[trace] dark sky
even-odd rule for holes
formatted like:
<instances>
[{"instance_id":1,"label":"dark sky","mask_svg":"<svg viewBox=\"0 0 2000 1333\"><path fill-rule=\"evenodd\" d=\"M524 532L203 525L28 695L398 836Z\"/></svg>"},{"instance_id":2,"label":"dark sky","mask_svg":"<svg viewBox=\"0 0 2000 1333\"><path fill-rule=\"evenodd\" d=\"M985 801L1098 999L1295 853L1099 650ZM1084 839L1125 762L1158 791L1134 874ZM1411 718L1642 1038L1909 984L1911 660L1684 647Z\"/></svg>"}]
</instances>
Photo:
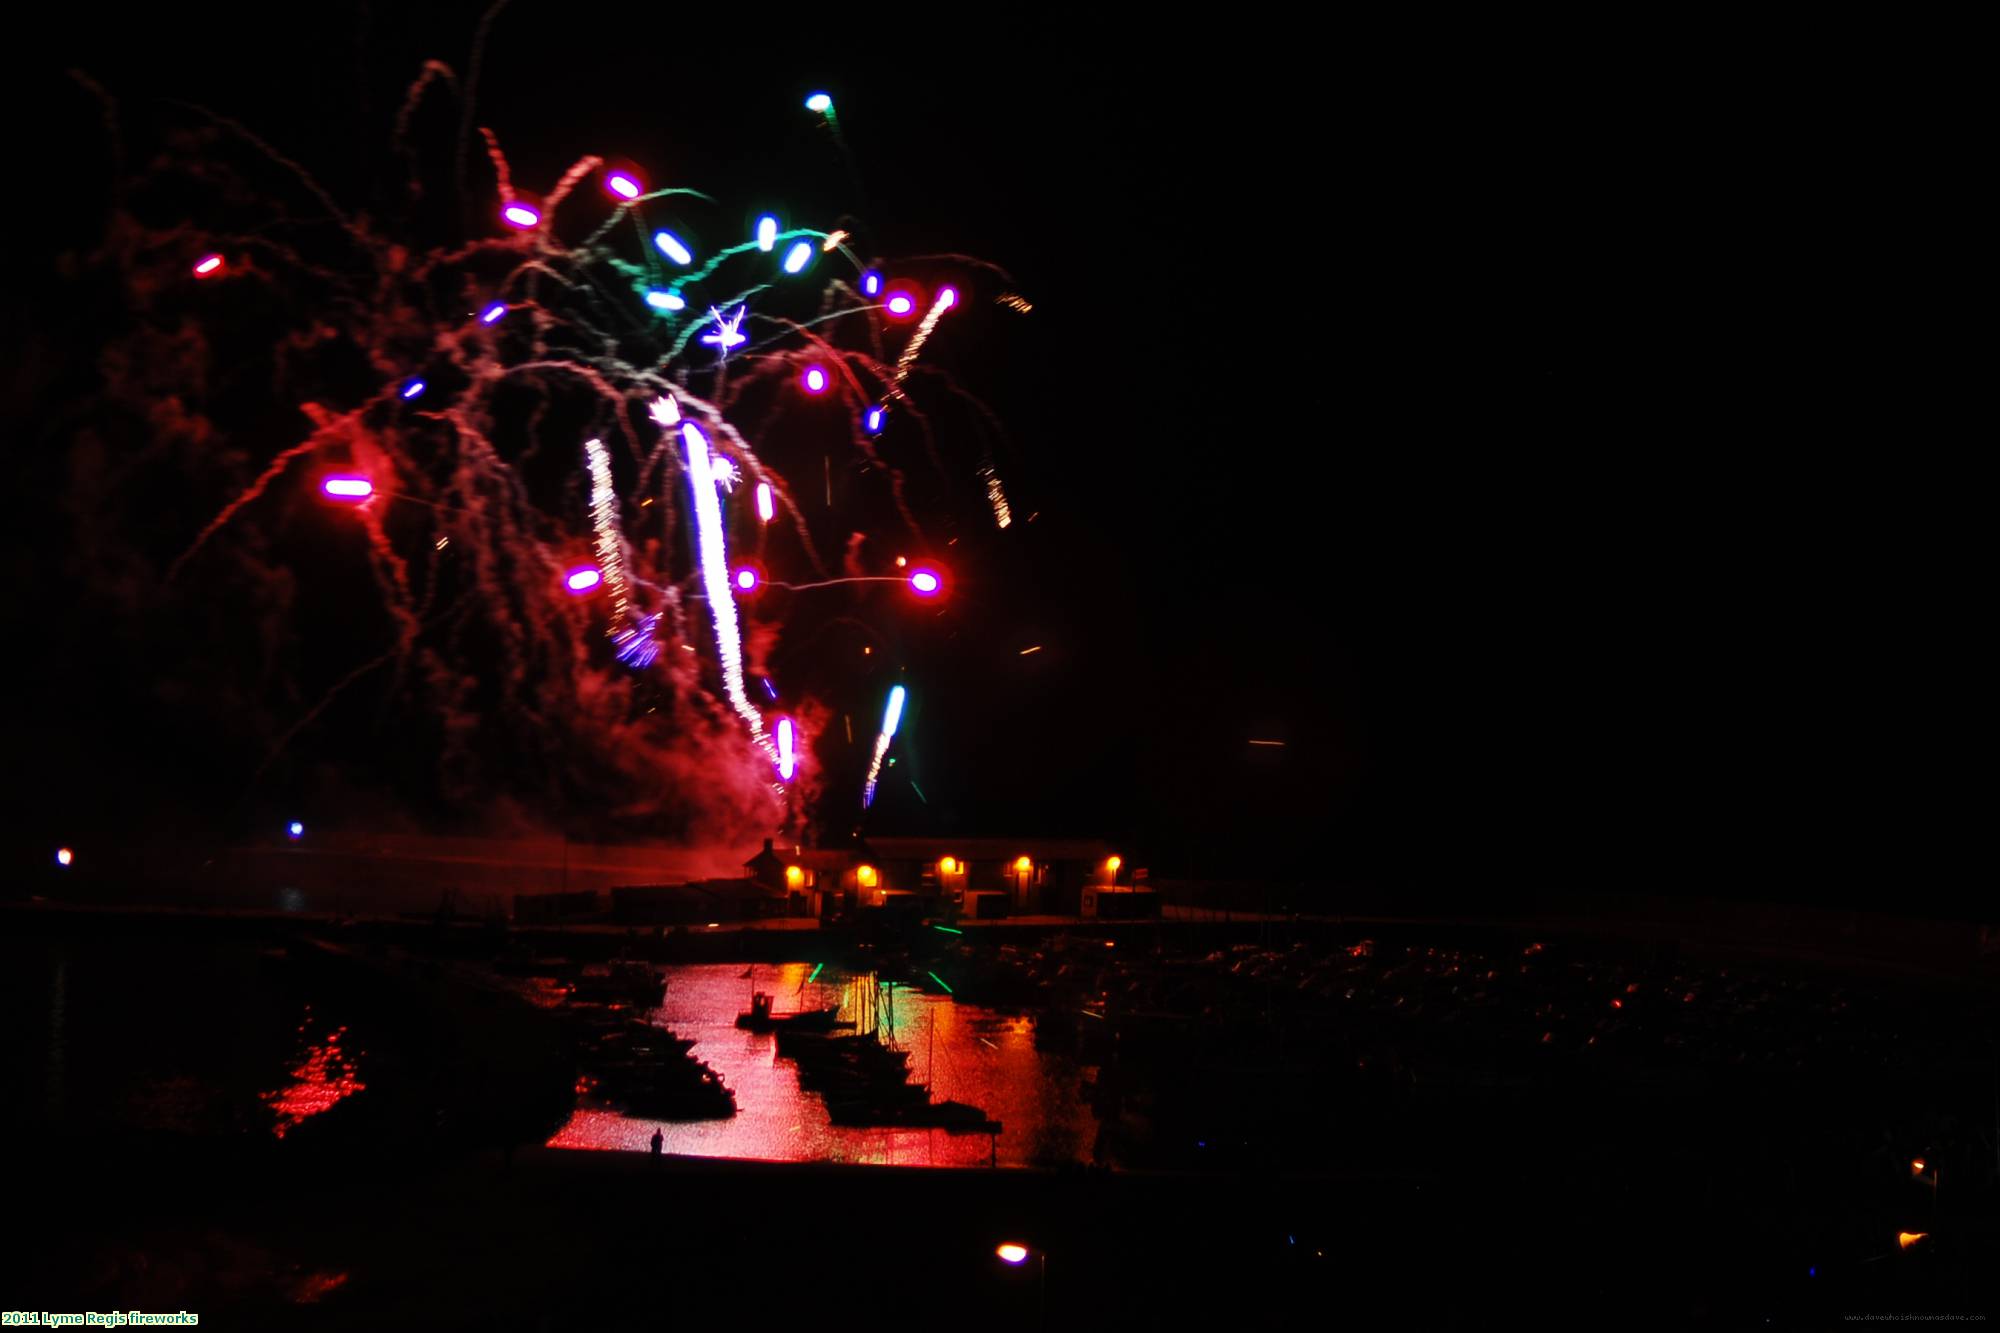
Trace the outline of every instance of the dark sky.
<instances>
[{"instance_id":1,"label":"dark sky","mask_svg":"<svg viewBox=\"0 0 2000 1333\"><path fill-rule=\"evenodd\" d=\"M1040 515L970 573L980 633L932 651L911 759L930 801L891 781L869 826L1108 833L1162 873L1314 875L1499 898L1525 888L1652 889L1967 908L1945 848L1968 810L1929 749L1964 720L1920 682L1963 679L1965 639L1939 575L1967 558L1969 542L1931 491L1858 416L1793 392L1827 241L1810 223L1866 132L1826 107L1792 107L1755 79L1690 85L1621 52L1588 69L1369 35L1051 30L875 29L867 10L769 20L520 3L497 19L481 75L481 120L499 130L525 180L612 140L675 144L674 175L728 198L772 188L766 151L797 133L803 89L833 90L879 236L899 250L963 250L1010 268L1037 311L977 382L1010 425L1017 508ZM182 97L239 119L353 200L379 186L387 117L424 57L466 70L477 6L334 6L282 18L271 7L59 37L16 86L53 174L15 207L35 249L74 246L67 190L88 191L91 108L52 76L80 64L141 115L149 97ZM233 759L195 756L130 682L145 660L100 661L91 619L44 576L73 529L47 514L18 526L8 567L30 679L71 682L58 706L26 699L9 825L35 857L51 821L102 823L173 788L230 789ZM9 321L38 331L7 411L40 412L55 367L92 355L88 328L49 322L68 289L40 274ZM14 457L16 504L59 479L59 460ZM84 758L61 753L79 725L93 738Z\"/></svg>"}]
</instances>

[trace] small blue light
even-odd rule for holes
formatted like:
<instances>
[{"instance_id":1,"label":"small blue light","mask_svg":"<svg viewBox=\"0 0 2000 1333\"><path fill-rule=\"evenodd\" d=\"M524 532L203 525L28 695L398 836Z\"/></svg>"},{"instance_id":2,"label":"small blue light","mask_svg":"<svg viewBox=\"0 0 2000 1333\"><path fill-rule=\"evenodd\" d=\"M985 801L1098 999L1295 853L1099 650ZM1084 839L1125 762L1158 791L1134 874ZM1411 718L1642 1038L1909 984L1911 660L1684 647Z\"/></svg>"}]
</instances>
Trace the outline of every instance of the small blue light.
<instances>
[{"instance_id":1,"label":"small blue light","mask_svg":"<svg viewBox=\"0 0 2000 1333\"><path fill-rule=\"evenodd\" d=\"M1808 1273L1808 1277L1816 1277L1817 1273L1817 1269L1816 1266L1809 1266Z\"/></svg>"},{"instance_id":2,"label":"small blue light","mask_svg":"<svg viewBox=\"0 0 2000 1333\"><path fill-rule=\"evenodd\" d=\"M784 271L789 274L796 274L803 270L812 259L814 248L810 242L800 241L790 248L783 262Z\"/></svg>"},{"instance_id":3,"label":"small blue light","mask_svg":"<svg viewBox=\"0 0 2000 1333\"><path fill-rule=\"evenodd\" d=\"M774 216L764 215L758 219L755 230L756 242L760 251L769 252L773 249L779 227L778 221Z\"/></svg>"},{"instance_id":4,"label":"small blue light","mask_svg":"<svg viewBox=\"0 0 2000 1333\"><path fill-rule=\"evenodd\" d=\"M417 398L425 391L426 385L421 379L411 381L403 390L401 395L405 400Z\"/></svg>"},{"instance_id":5,"label":"small blue light","mask_svg":"<svg viewBox=\"0 0 2000 1333\"><path fill-rule=\"evenodd\" d=\"M655 309L672 312L684 310L686 306L686 300L676 292L655 289L647 292L645 298L647 304Z\"/></svg>"},{"instance_id":6,"label":"small blue light","mask_svg":"<svg viewBox=\"0 0 2000 1333\"><path fill-rule=\"evenodd\" d=\"M490 325L502 318L507 312L507 306L503 303L496 302L481 313L480 318L481 322Z\"/></svg>"},{"instance_id":7,"label":"small blue light","mask_svg":"<svg viewBox=\"0 0 2000 1333\"><path fill-rule=\"evenodd\" d=\"M804 105L809 110L820 113L830 112L833 104L830 95L824 92L816 92L808 96Z\"/></svg>"},{"instance_id":8,"label":"small blue light","mask_svg":"<svg viewBox=\"0 0 2000 1333\"><path fill-rule=\"evenodd\" d=\"M881 275L876 271L870 270L862 273L861 284L863 294L871 297L880 293L882 281Z\"/></svg>"},{"instance_id":9,"label":"small blue light","mask_svg":"<svg viewBox=\"0 0 2000 1333\"><path fill-rule=\"evenodd\" d=\"M654 240L657 247L676 264L687 265L692 262L692 253L679 239L671 233L663 230L655 234Z\"/></svg>"},{"instance_id":10,"label":"small blue light","mask_svg":"<svg viewBox=\"0 0 2000 1333\"><path fill-rule=\"evenodd\" d=\"M885 416L884 408L878 406L869 408L864 418L864 428L870 434L877 434L882 430Z\"/></svg>"},{"instance_id":11,"label":"small blue light","mask_svg":"<svg viewBox=\"0 0 2000 1333\"><path fill-rule=\"evenodd\" d=\"M290 838L296 840L303 837L304 827L301 821L292 821L288 826L288 834Z\"/></svg>"}]
</instances>

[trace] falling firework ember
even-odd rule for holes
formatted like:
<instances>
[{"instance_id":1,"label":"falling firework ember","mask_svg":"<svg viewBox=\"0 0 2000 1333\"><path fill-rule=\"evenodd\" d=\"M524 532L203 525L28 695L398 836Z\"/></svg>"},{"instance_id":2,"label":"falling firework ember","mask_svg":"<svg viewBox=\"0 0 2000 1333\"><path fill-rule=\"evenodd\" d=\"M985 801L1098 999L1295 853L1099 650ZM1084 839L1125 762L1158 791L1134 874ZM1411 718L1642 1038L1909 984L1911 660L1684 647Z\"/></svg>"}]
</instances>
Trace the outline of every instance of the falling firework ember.
<instances>
[{"instance_id":1,"label":"falling firework ember","mask_svg":"<svg viewBox=\"0 0 2000 1333\"><path fill-rule=\"evenodd\" d=\"M890 690L884 717L864 783L863 794L863 809L872 805L878 778L885 757L898 729L905 699L905 688L899 684Z\"/></svg>"},{"instance_id":2,"label":"falling firework ember","mask_svg":"<svg viewBox=\"0 0 2000 1333\"><path fill-rule=\"evenodd\" d=\"M496 135L480 128L487 173L461 147L458 189L475 230L434 245L416 222L346 213L305 171L233 125L216 121L179 140L148 171L200 183L187 219L102 259L121 266L137 311L198 279L214 303L261 291L258 310L202 307L199 319L275 321L273 391L307 423L274 448L231 439L193 472L214 489L218 513L168 567L166 582L190 599L250 566L277 571L270 534L284 530L287 489L300 483L320 492L313 559L365 563L385 613L389 644L360 644L325 696L273 724L269 762L342 691L373 675L436 723L446 795L472 803L493 779L483 747L511 728L550 756L551 790L614 779L618 810L660 831L726 833L802 821L814 718L829 717L810 678L788 679L788 717L767 717L744 689L784 639L787 617L843 614L836 592L823 613L801 592L903 579L856 563L830 571L821 555L890 516L922 539L903 473L877 450L914 441L943 469L959 446L1003 528L1010 522L986 433L937 433L944 407L976 401L920 354L959 292L942 284L920 326L907 329L919 301L907 275L885 293L886 260L866 255L868 229L832 207L824 230L761 216L741 243L717 245L713 200L586 155L552 182L517 182ZM418 202L425 154L409 137L413 109L458 85L427 73L409 88L393 146ZM784 473L789 460L823 473L829 508L810 526ZM337 354L372 370L374 386L339 395L315 359ZM177 350L145 331L115 361L134 367L165 360ZM149 413L162 381L133 372L111 396ZM897 685L865 784L870 802L904 697ZM880 440L886 403L913 401L908 432ZM204 421L181 430L186 449L223 436ZM539 459L579 457L583 464L555 482ZM200 413L200 394L177 389L176 412ZM832 505L842 449L856 462ZM806 411L816 398L843 404L833 413ZM786 596L750 598L767 580ZM220 327L179 336L220 341ZM834 128L830 98L812 106Z\"/></svg>"}]
</instances>

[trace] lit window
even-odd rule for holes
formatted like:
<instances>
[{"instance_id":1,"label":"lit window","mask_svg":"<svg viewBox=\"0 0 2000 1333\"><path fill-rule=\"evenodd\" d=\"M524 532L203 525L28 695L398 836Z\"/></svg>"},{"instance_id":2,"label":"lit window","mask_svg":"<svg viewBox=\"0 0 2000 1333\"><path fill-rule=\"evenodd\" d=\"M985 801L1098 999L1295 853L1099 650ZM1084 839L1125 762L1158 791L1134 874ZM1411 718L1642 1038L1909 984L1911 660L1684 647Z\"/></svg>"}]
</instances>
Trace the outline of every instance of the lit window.
<instances>
[{"instance_id":1,"label":"lit window","mask_svg":"<svg viewBox=\"0 0 2000 1333\"><path fill-rule=\"evenodd\" d=\"M873 888L877 885L878 877L876 869L871 865L863 865L857 868L857 883L863 888Z\"/></svg>"}]
</instances>

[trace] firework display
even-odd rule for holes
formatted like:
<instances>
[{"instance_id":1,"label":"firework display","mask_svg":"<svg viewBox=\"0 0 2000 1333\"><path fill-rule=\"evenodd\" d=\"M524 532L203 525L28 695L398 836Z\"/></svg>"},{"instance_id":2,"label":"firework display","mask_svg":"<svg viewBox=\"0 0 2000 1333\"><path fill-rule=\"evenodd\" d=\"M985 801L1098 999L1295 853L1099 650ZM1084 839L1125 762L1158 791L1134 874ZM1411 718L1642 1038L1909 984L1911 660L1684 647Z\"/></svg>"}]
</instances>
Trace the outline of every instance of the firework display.
<instances>
[{"instance_id":1,"label":"firework display","mask_svg":"<svg viewBox=\"0 0 2000 1333\"><path fill-rule=\"evenodd\" d=\"M391 647L339 683L384 668L442 719L443 768L470 775L481 728L464 719L506 708L552 735L633 793L620 810L680 823L798 828L817 790L814 742L820 721L852 703L793 681L780 719L771 662L806 594L850 600L833 615L905 616L944 588L934 568L891 573L882 552L929 544L896 459L922 458L943 482L992 504L994 528L1010 523L992 464L992 415L924 355L968 285L1000 272L980 262L939 255L902 270L892 256L865 257L867 227L849 214L813 226L769 212L726 224L708 195L585 155L546 185L518 181L495 133L481 128L489 181L461 181L472 226L449 243L417 248L386 224L347 215L304 171L247 134L242 176L287 175L330 214L339 236L293 237L307 226L281 198L232 229L190 219L180 281L320 292L312 336L351 349L373 372L375 389L297 399L310 429L271 450L257 479L229 496L166 572L169 585L199 582L218 548L258 539L222 536L266 523L295 472L354 527L394 634ZM905 693L897 684L871 762L847 759L870 806ZM938 402L973 405L976 424L956 439L940 430ZM804 103L847 159L827 93ZM450 83L427 75L409 89L397 135L430 91ZM903 582L919 601L869 602L872 583ZM809 512L785 474L788 466L809 469ZM757 677L770 700L752 700L745 676ZM338 522L319 540L343 542ZM910 326L928 289L929 313ZM836 569L821 552L846 550Z\"/></svg>"}]
</instances>

